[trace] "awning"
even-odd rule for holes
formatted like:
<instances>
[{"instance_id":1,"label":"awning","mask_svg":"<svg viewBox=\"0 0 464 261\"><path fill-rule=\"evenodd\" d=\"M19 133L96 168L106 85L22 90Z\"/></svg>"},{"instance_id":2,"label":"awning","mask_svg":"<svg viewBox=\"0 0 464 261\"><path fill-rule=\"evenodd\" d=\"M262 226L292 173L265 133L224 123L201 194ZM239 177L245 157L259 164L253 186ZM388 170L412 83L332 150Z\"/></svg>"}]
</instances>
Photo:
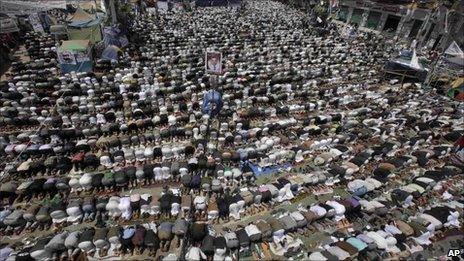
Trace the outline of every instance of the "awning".
<instances>
[{"instance_id":1,"label":"awning","mask_svg":"<svg viewBox=\"0 0 464 261\"><path fill-rule=\"evenodd\" d=\"M63 35L67 34L67 29L65 25L54 25L50 26L50 33L54 35Z\"/></svg>"},{"instance_id":2,"label":"awning","mask_svg":"<svg viewBox=\"0 0 464 261\"><path fill-rule=\"evenodd\" d=\"M62 50L83 51L86 50L88 48L89 44L89 40L70 40L68 41L63 41L60 47L59 48L60 52Z\"/></svg>"},{"instance_id":3,"label":"awning","mask_svg":"<svg viewBox=\"0 0 464 261\"><path fill-rule=\"evenodd\" d=\"M1 18L0 21L0 33L2 34L6 33L19 32L19 28L16 22L13 18Z\"/></svg>"}]
</instances>

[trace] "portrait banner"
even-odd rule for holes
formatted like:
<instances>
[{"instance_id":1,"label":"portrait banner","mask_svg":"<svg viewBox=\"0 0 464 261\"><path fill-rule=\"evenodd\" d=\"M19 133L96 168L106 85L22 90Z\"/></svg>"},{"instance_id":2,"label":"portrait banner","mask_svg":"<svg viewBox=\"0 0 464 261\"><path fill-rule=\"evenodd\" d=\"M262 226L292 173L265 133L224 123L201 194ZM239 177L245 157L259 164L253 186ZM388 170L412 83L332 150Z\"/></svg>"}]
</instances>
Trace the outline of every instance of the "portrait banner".
<instances>
[{"instance_id":1,"label":"portrait banner","mask_svg":"<svg viewBox=\"0 0 464 261\"><path fill-rule=\"evenodd\" d=\"M76 59L74 53L70 51L66 50L67 51L62 51L58 52L58 59L61 65L62 64L71 64L75 65L76 63Z\"/></svg>"},{"instance_id":2,"label":"portrait banner","mask_svg":"<svg viewBox=\"0 0 464 261\"><path fill-rule=\"evenodd\" d=\"M218 52L208 52L207 50L205 57L205 67L206 73L213 74L222 74L222 53Z\"/></svg>"},{"instance_id":3,"label":"portrait banner","mask_svg":"<svg viewBox=\"0 0 464 261\"><path fill-rule=\"evenodd\" d=\"M84 52L80 52L76 53L76 61L80 63L81 62L85 62L90 61L90 55L88 53Z\"/></svg>"},{"instance_id":4,"label":"portrait banner","mask_svg":"<svg viewBox=\"0 0 464 261\"><path fill-rule=\"evenodd\" d=\"M167 13L169 11L169 7L168 2L160 1L158 1L157 4L157 8L159 13Z\"/></svg>"}]
</instances>

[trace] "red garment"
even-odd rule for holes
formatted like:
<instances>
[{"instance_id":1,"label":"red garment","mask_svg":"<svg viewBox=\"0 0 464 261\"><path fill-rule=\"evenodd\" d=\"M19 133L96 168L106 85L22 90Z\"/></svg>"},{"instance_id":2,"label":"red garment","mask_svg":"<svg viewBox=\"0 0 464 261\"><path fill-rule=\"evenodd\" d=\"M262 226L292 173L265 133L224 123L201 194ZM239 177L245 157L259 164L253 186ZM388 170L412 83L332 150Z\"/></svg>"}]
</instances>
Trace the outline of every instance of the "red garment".
<instances>
[{"instance_id":1,"label":"red garment","mask_svg":"<svg viewBox=\"0 0 464 261\"><path fill-rule=\"evenodd\" d=\"M464 135L460 135L462 136L456 141L455 146L457 146L459 148L464 148Z\"/></svg>"},{"instance_id":2,"label":"red garment","mask_svg":"<svg viewBox=\"0 0 464 261\"><path fill-rule=\"evenodd\" d=\"M144 227L138 227L135 232L134 235L131 240L134 245L135 246L139 246L143 243L146 231Z\"/></svg>"},{"instance_id":3,"label":"red garment","mask_svg":"<svg viewBox=\"0 0 464 261\"><path fill-rule=\"evenodd\" d=\"M84 158L85 154L83 152L79 152L79 153L73 156L72 158L72 162L80 162L84 160Z\"/></svg>"},{"instance_id":4,"label":"red garment","mask_svg":"<svg viewBox=\"0 0 464 261\"><path fill-rule=\"evenodd\" d=\"M458 93L455 97L455 99L457 99L459 101L464 101L464 92L462 92Z\"/></svg>"}]
</instances>

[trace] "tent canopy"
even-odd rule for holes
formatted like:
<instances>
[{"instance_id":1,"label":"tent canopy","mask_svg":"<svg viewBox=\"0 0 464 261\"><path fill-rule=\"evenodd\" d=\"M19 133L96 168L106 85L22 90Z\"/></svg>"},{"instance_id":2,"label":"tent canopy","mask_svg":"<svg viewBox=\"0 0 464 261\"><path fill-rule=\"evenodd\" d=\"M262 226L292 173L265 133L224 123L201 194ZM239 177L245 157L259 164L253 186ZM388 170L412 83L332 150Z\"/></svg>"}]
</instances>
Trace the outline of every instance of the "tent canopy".
<instances>
[{"instance_id":1,"label":"tent canopy","mask_svg":"<svg viewBox=\"0 0 464 261\"><path fill-rule=\"evenodd\" d=\"M114 61L117 61L119 55L118 55L121 51L117 46L113 45L108 45L102 53L102 59Z\"/></svg>"},{"instance_id":2,"label":"tent canopy","mask_svg":"<svg viewBox=\"0 0 464 261\"><path fill-rule=\"evenodd\" d=\"M84 24L86 24L94 20L95 18L90 14L84 11L81 6L78 6L75 13L73 14L71 19L70 19L72 27L73 26L78 26Z\"/></svg>"},{"instance_id":3,"label":"tent canopy","mask_svg":"<svg viewBox=\"0 0 464 261\"><path fill-rule=\"evenodd\" d=\"M86 12L79 6L71 19L68 27L69 33L69 39L73 40L86 39L91 40L92 44L101 41L102 38L100 25L104 16L96 14L94 15Z\"/></svg>"},{"instance_id":4,"label":"tent canopy","mask_svg":"<svg viewBox=\"0 0 464 261\"><path fill-rule=\"evenodd\" d=\"M88 40L70 40L68 41L63 41L62 45L59 48L60 51L66 50L77 51L83 51L87 50L88 46L90 45L90 41Z\"/></svg>"},{"instance_id":5,"label":"tent canopy","mask_svg":"<svg viewBox=\"0 0 464 261\"><path fill-rule=\"evenodd\" d=\"M50 33L56 35L63 34L67 34L67 29L65 25L59 24L61 25L54 25L50 26Z\"/></svg>"},{"instance_id":6,"label":"tent canopy","mask_svg":"<svg viewBox=\"0 0 464 261\"><path fill-rule=\"evenodd\" d=\"M458 64L456 65L464 66L464 53L462 50L454 40L451 45L446 49L445 54L446 60L451 63Z\"/></svg>"},{"instance_id":7,"label":"tent canopy","mask_svg":"<svg viewBox=\"0 0 464 261\"><path fill-rule=\"evenodd\" d=\"M453 56L463 56L464 53L455 41L453 41L450 45L445 52L445 54Z\"/></svg>"},{"instance_id":8,"label":"tent canopy","mask_svg":"<svg viewBox=\"0 0 464 261\"><path fill-rule=\"evenodd\" d=\"M89 1L81 3L80 2L80 7L84 10L97 10L99 9L105 11L103 10L104 6L104 0L96 0L92 1Z\"/></svg>"},{"instance_id":9,"label":"tent canopy","mask_svg":"<svg viewBox=\"0 0 464 261\"><path fill-rule=\"evenodd\" d=\"M104 14L100 13L100 16L97 12L95 15L93 14L88 13L84 10L79 5L75 12L69 20L69 26L79 28L95 26L100 24L104 15Z\"/></svg>"}]
</instances>

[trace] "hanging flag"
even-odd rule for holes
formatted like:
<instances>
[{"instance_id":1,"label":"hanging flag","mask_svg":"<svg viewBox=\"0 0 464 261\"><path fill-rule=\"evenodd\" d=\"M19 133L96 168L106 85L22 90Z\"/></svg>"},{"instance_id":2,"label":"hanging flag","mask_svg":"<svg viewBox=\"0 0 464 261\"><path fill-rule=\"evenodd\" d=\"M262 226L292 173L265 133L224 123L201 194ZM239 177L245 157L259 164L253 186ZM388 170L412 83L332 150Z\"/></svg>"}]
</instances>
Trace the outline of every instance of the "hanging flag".
<instances>
[{"instance_id":1,"label":"hanging flag","mask_svg":"<svg viewBox=\"0 0 464 261\"><path fill-rule=\"evenodd\" d=\"M418 57L417 56L415 48L413 51L413 55L410 63L411 67L416 69L420 69L421 67L419 63Z\"/></svg>"},{"instance_id":2,"label":"hanging flag","mask_svg":"<svg viewBox=\"0 0 464 261\"><path fill-rule=\"evenodd\" d=\"M447 10L445 16L444 29L445 33L448 33L448 20L449 10Z\"/></svg>"},{"instance_id":3,"label":"hanging flag","mask_svg":"<svg viewBox=\"0 0 464 261\"><path fill-rule=\"evenodd\" d=\"M415 11L414 7L412 6L414 5L410 5L407 10L406 17L405 15L405 20L406 22L410 22L412 19L413 15Z\"/></svg>"},{"instance_id":4,"label":"hanging flag","mask_svg":"<svg viewBox=\"0 0 464 261\"><path fill-rule=\"evenodd\" d=\"M33 28L35 32L38 32L43 33L44 31L44 29L39 17L37 13L32 13L34 14L29 15L29 21Z\"/></svg>"}]
</instances>

